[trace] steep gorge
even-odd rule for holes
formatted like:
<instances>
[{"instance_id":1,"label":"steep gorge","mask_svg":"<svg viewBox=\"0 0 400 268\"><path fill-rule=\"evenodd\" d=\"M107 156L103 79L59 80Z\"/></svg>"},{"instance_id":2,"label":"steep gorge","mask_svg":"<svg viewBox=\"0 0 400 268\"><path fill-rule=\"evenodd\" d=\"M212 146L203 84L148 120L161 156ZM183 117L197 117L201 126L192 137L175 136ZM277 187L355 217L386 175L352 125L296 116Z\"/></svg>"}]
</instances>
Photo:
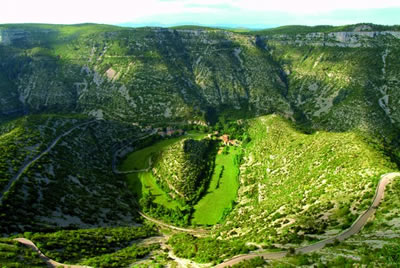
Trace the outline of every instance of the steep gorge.
<instances>
[{"instance_id":1,"label":"steep gorge","mask_svg":"<svg viewBox=\"0 0 400 268\"><path fill-rule=\"evenodd\" d=\"M0 53L1 59L0 96L1 114L58 111L84 113L94 116L132 122L148 123L166 120L171 122L196 120L205 121L208 113L232 110L250 116L272 113L279 113L286 117L306 120L315 127L342 131L355 128L376 132L384 125L395 125L398 129L400 116L397 106L400 100L398 79L399 67L395 56L399 54L400 32L392 30L376 31L370 26L355 26L346 32L281 33L263 32L238 33L214 29L123 28L98 25L57 26L45 25L2 25L1 30Z\"/></svg>"},{"instance_id":2,"label":"steep gorge","mask_svg":"<svg viewBox=\"0 0 400 268\"><path fill-rule=\"evenodd\" d=\"M240 33L218 29L172 28L125 28L103 25L82 24L73 26L51 25L0 25L0 120L9 120L11 116L54 113L69 114L73 117L87 116L105 120L75 138L74 153L60 147L53 153L63 152L73 157L59 166L61 173L70 181L80 177L89 178L86 183L95 184L101 179L104 189L114 188L121 183L111 171L96 178L82 162L95 165L96 174L111 167L112 153L123 140L130 141L127 137L110 138L121 128L126 128L140 136L145 128L159 124L170 125L181 123L205 125L210 119L223 115L230 119L249 118L275 113L294 121L308 132L323 130L331 132L355 132L373 144L383 144L384 152L396 160L400 157L398 142L400 122L399 65L397 57L400 53L399 29L384 29L380 26L362 27L355 25L342 29L300 31L294 27L283 32L271 31ZM64 197L74 193L68 190L52 198L69 201L59 209L61 214L80 214L71 210L73 201ZM38 179L53 173L49 165L36 170ZM88 207L82 213L88 226L95 221L89 216L96 207ZM115 223L116 216L105 212L100 216L106 223ZM84 170L66 172L70 165L77 165L77 160ZM89 197L98 198L98 192L86 187ZM90 151L80 144L95 144ZM127 209L122 200L119 214ZM116 125L111 127L102 123L109 121ZM124 198L129 199L130 193L123 192ZM16 143L11 139L4 144ZM50 161L58 161L60 155ZM143 127L140 132L135 126Z\"/></svg>"}]
</instances>

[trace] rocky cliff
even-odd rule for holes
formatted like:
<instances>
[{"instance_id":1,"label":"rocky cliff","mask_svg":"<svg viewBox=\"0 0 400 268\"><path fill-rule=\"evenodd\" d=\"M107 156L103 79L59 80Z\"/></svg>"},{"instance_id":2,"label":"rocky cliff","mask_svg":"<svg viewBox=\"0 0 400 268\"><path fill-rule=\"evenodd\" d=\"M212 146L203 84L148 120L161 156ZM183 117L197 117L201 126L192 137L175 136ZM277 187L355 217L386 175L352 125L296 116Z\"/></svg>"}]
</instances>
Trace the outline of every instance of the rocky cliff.
<instances>
[{"instance_id":1,"label":"rocky cliff","mask_svg":"<svg viewBox=\"0 0 400 268\"><path fill-rule=\"evenodd\" d=\"M1 156L3 178L0 183L4 186L25 162L49 145L50 141L66 126L79 119L90 120L85 115L104 119L72 133L26 172L9 192L9 197L0 208L1 232L10 232L51 228L124 224L134 221L136 215L130 208L134 206L134 199L122 178L111 172L113 153L120 146L144 135L139 127L159 122L170 125L184 121L202 124L222 114L224 119L252 117L265 114L276 113L299 123L290 128L275 124L275 120L254 122L257 131L249 130L253 145L245 152L244 167L248 166L248 172L242 168L241 178L255 187L240 188L239 197L245 206L248 191L257 200L262 201L255 193L257 189L263 190L259 183L272 164L283 173L275 178L279 184L282 176L288 178L285 169L290 166L288 160L298 158L303 164L293 163L293 181L308 178L299 167L315 166L324 170L312 175L322 181L321 173L332 174L338 165L325 156L331 152L342 153L341 163L355 158L354 167L366 169L357 163L370 162L373 167L381 157L391 156L394 160L399 159L400 95L399 32L395 29L362 27L289 29L242 33L213 29L118 28L113 26L84 24L73 26L35 25L0 25L0 121L13 115L36 114L39 119L31 115L26 117L27 126L17 122L0 125L0 141L6 149ZM183 184L184 176L190 173L199 178L206 168L204 161L192 161L179 147L163 155L155 168L170 176L179 193L190 191L187 200L196 200L204 183L196 180ZM299 126L308 131L346 132L339 135L289 135ZM360 149L366 144L379 148L379 156L371 158ZM177 151L181 153L181 161L170 165L170 159L176 156ZM326 162L333 171L325 171L320 159ZM57 113L55 123L44 114ZM269 125L276 127L276 135L272 138ZM269 150L277 151L270 157L263 157ZM354 183L358 182L358 171L353 174ZM200 167L196 170L188 169L193 163ZM343 181L348 182L348 173L344 173ZM252 161L254 156L258 157L259 165ZM335 143L324 143L334 137ZM347 150L346 143L355 145ZM294 156L288 158L285 149ZM60 218L67 223L61 227ZM277 160L274 154L283 154ZM302 161L316 157L312 162ZM381 169L375 175L388 171ZM223 233L227 238L231 233Z\"/></svg>"},{"instance_id":2,"label":"rocky cliff","mask_svg":"<svg viewBox=\"0 0 400 268\"><path fill-rule=\"evenodd\" d=\"M397 28L373 27L367 25L349 26L341 31L329 28L314 32L295 30L238 33L216 29L204 29L124 28L100 25L57 26L47 25L2 25L1 29L0 56L0 110L1 114L57 111L85 113L93 116L145 124L163 121L176 122L194 120L206 121L210 115L225 111L238 112L243 116L278 113L286 117L304 121L317 128L340 130L358 128L369 131L375 131L386 125L399 127L400 113L397 108L400 100L398 75L400 70L396 58L399 54L400 34Z\"/></svg>"},{"instance_id":3,"label":"rocky cliff","mask_svg":"<svg viewBox=\"0 0 400 268\"><path fill-rule=\"evenodd\" d=\"M3 106L2 113L8 113L21 110L34 112L46 110L58 110L75 111L122 120L139 121L179 120L197 118L203 119L209 108L221 109L227 107L238 110L242 109L256 113L279 112L290 116L292 112L289 104L282 94L286 90L279 66L273 63L268 53L257 45L252 38L221 31L202 31L159 29L122 29L118 28L114 31L94 33L89 35L75 35L64 39L60 37L46 39L46 46L38 46L41 37L33 35L30 30L16 29L2 31L1 57L5 83L10 82L9 86L2 87L1 92L9 97L0 100L9 106Z\"/></svg>"}]
</instances>

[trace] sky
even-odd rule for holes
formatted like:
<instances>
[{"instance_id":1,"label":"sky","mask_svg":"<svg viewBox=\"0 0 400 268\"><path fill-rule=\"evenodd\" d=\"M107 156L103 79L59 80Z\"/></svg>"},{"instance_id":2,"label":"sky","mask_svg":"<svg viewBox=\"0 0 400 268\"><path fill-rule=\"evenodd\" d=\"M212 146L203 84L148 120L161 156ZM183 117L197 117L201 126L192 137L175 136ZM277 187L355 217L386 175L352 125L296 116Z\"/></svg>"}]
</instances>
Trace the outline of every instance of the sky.
<instances>
[{"instance_id":1,"label":"sky","mask_svg":"<svg viewBox=\"0 0 400 268\"><path fill-rule=\"evenodd\" d=\"M3 0L0 19L0 23L53 23L57 24L96 23L136 26L148 25L152 26L195 25L260 28L297 24L306 25L340 25L366 22L389 25L400 24L400 0L269 0L140 0L14 0Z\"/></svg>"}]
</instances>

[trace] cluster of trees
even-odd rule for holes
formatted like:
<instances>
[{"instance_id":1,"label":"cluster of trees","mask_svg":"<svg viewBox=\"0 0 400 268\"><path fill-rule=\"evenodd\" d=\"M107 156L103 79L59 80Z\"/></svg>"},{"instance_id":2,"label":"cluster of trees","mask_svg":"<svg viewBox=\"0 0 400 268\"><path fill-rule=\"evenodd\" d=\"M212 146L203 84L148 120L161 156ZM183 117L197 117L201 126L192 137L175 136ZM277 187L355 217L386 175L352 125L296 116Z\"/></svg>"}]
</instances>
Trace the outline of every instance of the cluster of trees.
<instances>
[{"instance_id":1,"label":"cluster of trees","mask_svg":"<svg viewBox=\"0 0 400 268\"><path fill-rule=\"evenodd\" d=\"M191 139L186 139L181 142L175 144L171 146L165 151L160 153L156 162L154 173L158 181L165 191L170 192L178 198L182 199L186 203L192 204L197 201L204 190L209 177L209 168L212 156L209 154L211 145L211 141L207 140L203 140L199 141ZM176 191L177 193L172 193Z\"/></svg>"},{"instance_id":2,"label":"cluster of trees","mask_svg":"<svg viewBox=\"0 0 400 268\"><path fill-rule=\"evenodd\" d=\"M210 131L210 128L207 126L192 124L188 125L185 125L181 126L183 130L187 131L194 130L202 133L206 133Z\"/></svg>"},{"instance_id":3,"label":"cluster of trees","mask_svg":"<svg viewBox=\"0 0 400 268\"><path fill-rule=\"evenodd\" d=\"M145 213L155 218L157 218L169 223L179 226L186 226L190 224L190 219L192 214L194 210L191 206L187 205L182 209L178 207L172 209L156 203L154 201L154 196L146 194L140 199L140 205L144 213Z\"/></svg>"},{"instance_id":4,"label":"cluster of trees","mask_svg":"<svg viewBox=\"0 0 400 268\"><path fill-rule=\"evenodd\" d=\"M224 134L229 134L232 139L237 139L243 141L248 138L246 131L247 126L244 121L238 120L239 121L228 120L225 116L221 116L215 125L211 127L212 132L213 131L217 131Z\"/></svg>"},{"instance_id":5,"label":"cluster of trees","mask_svg":"<svg viewBox=\"0 0 400 268\"><path fill-rule=\"evenodd\" d=\"M180 233L172 236L168 241L168 243L172 248L174 252L178 257L190 259L200 263L210 263L210 262L214 264L222 262L225 259L239 254L243 254L247 253L251 250L255 250L255 247L250 247L245 245L245 242L234 241L218 240L214 238L209 237L205 238L198 238L188 234Z\"/></svg>"},{"instance_id":6,"label":"cluster of trees","mask_svg":"<svg viewBox=\"0 0 400 268\"><path fill-rule=\"evenodd\" d=\"M266 263L266 261L261 257L256 257L249 260L245 260L239 263L232 266L232 268L251 268L264 267Z\"/></svg>"},{"instance_id":7,"label":"cluster of trees","mask_svg":"<svg viewBox=\"0 0 400 268\"><path fill-rule=\"evenodd\" d=\"M147 255L152 251L157 249L161 246L159 244L155 244L147 246L140 246L133 244L133 245L113 253L97 256L86 260L81 264L87 265L93 267L100 267L104 268L113 267L129 267L133 263L139 259L143 258Z\"/></svg>"},{"instance_id":8,"label":"cluster of trees","mask_svg":"<svg viewBox=\"0 0 400 268\"><path fill-rule=\"evenodd\" d=\"M132 241L149 237L158 234L153 225L144 225L139 227L98 228L92 229L66 230L50 233L24 233L25 237L32 240L45 255L60 262L78 262L84 259L95 257L101 255L113 253L118 249L126 247L130 245Z\"/></svg>"},{"instance_id":9,"label":"cluster of trees","mask_svg":"<svg viewBox=\"0 0 400 268\"><path fill-rule=\"evenodd\" d=\"M223 175L224 169L226 167L222 166L220 172L218 176L218 180L216 185L216 189L218 189L220 185L220 181ZM224 147L227 148L229 147Z\"/></svg>"},{"instance_id":10,"label":"cluster of trees","mask_svg":"<svg viewBox=\"0 0 400 268\"><path fill-rule=\"evenodd\" d=\"M27 247L21 244L20 243L9 238L0 238L0 266L5 268L10 267L29 267L33 268L40 267L46 267L45 263L40 259L38 254Z\"/></svg>"}]
</instances>

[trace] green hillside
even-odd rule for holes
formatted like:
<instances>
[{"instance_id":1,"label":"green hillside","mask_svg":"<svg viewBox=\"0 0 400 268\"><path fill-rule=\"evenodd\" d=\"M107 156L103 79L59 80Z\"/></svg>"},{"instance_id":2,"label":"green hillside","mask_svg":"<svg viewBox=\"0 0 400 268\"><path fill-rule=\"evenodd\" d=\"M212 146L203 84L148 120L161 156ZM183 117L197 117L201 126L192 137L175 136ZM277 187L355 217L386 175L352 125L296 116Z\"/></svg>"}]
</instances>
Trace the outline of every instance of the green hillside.
<instances>
[{"instance_id":1,"label":"green hillside","mask_svg":"<svg viewBox=\"0 0 400 268\"><path fill-rule=\"evenodd\" d=\"M185 139L168 147L166 150L162 151L155 161L155 165L153 169L153 173L164 189L168 189L169 194L175 199L181 199L187 202L196 201L204 190L209 179L210 160L213 161L209 155L212 146L210 140L201 140Z\"/></svg>"},{"instance_id":2,"label":"green hillside","mask_svg":"<svg viewBox=\"0 0 400 268\"><path fill-rule=\"evenodd\" d=\"M13 98L5 98L2 113L22 112L22 110L39 111L76 111L94 115L102 114L107 119L138 121L144 123L165 120L170 122L186 120L205 120L205 115L210 108L222 109L226 106L233 107L237 110L243 108L261 112L276 111L288 112L290 108L280 93L283 86L279 78L279 70L262 51L255 46L248 44L248 38L238 35L233 36L223 31L204 31L198 36L189 29L135 28L124 28L100 25L55 26L43 25L2 25L1 30L2 41L0 47L0 54L3 60L4 84L15 83L0 90L0 97L4 91L13 92ZM258 71L250 67L255 64L259 66ZM266 96L275 96L273 101ZM249 62L243 58L249 56Z\"/></svg>"},{"instance_id":3,"label":"green hillside","mask_svg":"<svg viewBox=\"0 0 400 268\"><path fill-rule=\"evenodd\" d=\"M111 168L114 149L128 143L134 136L141 135L139 130L131 125L117 122L94 121L89 124L81 126L64 137L48 152L32 163L8 189L2 188L0 210L0 233L5 234L28 231L49 231L62 228L74 228L87 227L125 225L137 218L136 211L132 210L135 206L133 194L125 186L125 181L123 176L114 175ZM36 115L19 119L2 125L2 136L4 150L0 156L3 173L11 177L27 163L33 160L43 152L56 138L74 127L86 122L90 122L86 117L78 116L67 116L63 117L56 115L48 116ZM8 165L15 167L11 173Z\"/></svg>"},{"instance_id":4,"label":"green hillside","mask_svg":"<svg viewBox=\"0 0 400 268\"><path fill-rule=\"evenodd\" d=\"M5 267L30 267L34 268L43 267L47 267L45 263L40 259L38 254L33 252L30 248L28 248L13 240L8 238L0 238L0 263Z\"/></svg>"},{"instance_id":5,"label":"green hillside","mask_svg":"<svg viewBox=\"0 0 400 268\"><path fill-rule=\"evenodd\" d=\"M360 233L342 243L333 245L316 253L295 256L281 260L272 263L273 266L286 265L290 262L290 265L314 265L337 266L351 266L362 265L371 266L394 267L398 265L400 259L399 252L399 242L398 234L400 230L399 219L397 216L398 208L400 204L400 182L398 177L388 186L385 192L385 199L378 209L375 216Z\"/></svg>"},{"instance_id":6,"label":"green hillside","mask_svg":"<svg viewBox=\"0 0 400 268\"><path fill-rule=\"evenodd\" d=\"M312 134L305 134L298 130L289 122L275 115L261 117L250 121L248 131L251 141L245 149L240 178L241 187L239 191L237 204L225 223L218 231L220 237L226 239L252 241L268 247L277 244L312 242L314 234L322 234L335 230L342 230L348 228L361 212L369 206L375 190L380 175L396 170L396 167L385 154L381 146L371 144L358 135L350 132L344 133L317 132Z\"/></svg>"},{"instance_id":7,"label":"green hillside","mask_svg":"<svg viewBox=\"0 0 400 268\"><path fill-rule=\"evenodd\" d=\"M4 189L12 177L16 175L23 164L45 149L50 142L58 135L73 125L83 121L84 117L80 116L66 116L47 115L43 116L35 116L23 117L0 125L0 144L2 151L0 154L0 189Z\"/></svg>"},{"instance_id":8,"label":"green hillside","mask_svg":"<svg viewBox=\"0 0 400 268\"><path fill-rule=\"evenodd\" d=\"M62 262L100 267L123 267L196 266L196 261L209 268L238 254L254 251L279 251L286 248L291 254L297 246L311 244L339 233L349 227L369 206L381 174L398 171L400 162L400 61L400 27L364 23L344 26L286 26L258 31L219 29L193 26L132 28L93 24L65 25L33 24L0 24L0 236L0 264L13 267L18 260L28 266L42 266L36 254L10 240L16 236L30 238L50 257ZM399 241L398 182L392 181L376 214L360 233L343 242L305 256L292 256L268 264L279 266L295 265L344 266L348 265L397 266ZM242 265L261 265L261 258Z\"/></svg>"}]
</instances>

